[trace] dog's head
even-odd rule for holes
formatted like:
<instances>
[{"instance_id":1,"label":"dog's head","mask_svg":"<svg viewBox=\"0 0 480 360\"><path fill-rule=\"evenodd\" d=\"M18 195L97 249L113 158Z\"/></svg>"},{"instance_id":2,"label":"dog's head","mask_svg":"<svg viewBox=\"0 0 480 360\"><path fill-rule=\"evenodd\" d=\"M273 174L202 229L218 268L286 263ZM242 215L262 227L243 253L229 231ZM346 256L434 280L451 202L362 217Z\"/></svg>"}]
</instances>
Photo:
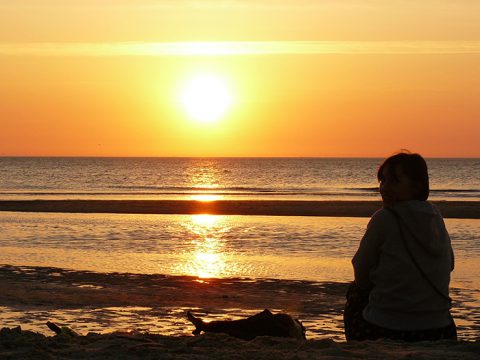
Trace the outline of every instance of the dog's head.
<instances>
[{"instance_id":1,"label":"dog's head","mask_svg":"<svg viewBox=\"0 0 480 360\"><path fill-rule=\"evenodd\" d=\"M288 337L304 340L306 339L305 333L306 329L300 321L287 314L282 313L274 315L277 320L277 324L281 324L281 326L288 335Z\"/></svg>"},{"instance_id":2,"label":"dog's head","mask_svg":"<svg viewBox=\"0 0 480 360\"><path fill-rule=\"evenodd\" d=\"M300 339L306 340L306 334L305 336L306 330L307 329L303 326L302 322L297 319L293 319L293 325L290 330L290 336L295 338Z\"/></svg>"}]
</instances>

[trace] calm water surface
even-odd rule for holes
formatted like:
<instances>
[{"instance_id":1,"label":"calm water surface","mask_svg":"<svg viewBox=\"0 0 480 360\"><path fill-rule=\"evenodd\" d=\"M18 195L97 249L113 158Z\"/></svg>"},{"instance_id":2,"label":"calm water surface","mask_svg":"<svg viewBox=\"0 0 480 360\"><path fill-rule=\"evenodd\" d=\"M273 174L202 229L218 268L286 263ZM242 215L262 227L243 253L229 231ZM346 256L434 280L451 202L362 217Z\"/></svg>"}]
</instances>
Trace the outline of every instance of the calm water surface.
<instances>
[{"instance_id":1,"label":"calm water surface","mask_svg":"<svg viewBox=\"0 0 480 360\"><path fill-rule=\"evenodd\" d=\"M322 287L322 282L348 282L353 276L350 262L367 223L366 218L231 216L189 215L62 214L54 213L24 213L2 212L0 216L0 265L57 267L65 269L144 274L191 275L202 278L219 277L251 278L248 282L268 284L278 291L291 287L288 291L305 295L306 309L303 313L292 312L304 321L310 338L330 337L338 341L344 341L341 306L337 304L331 309L314 297L309 299L307 288L298 287L298 282L291 279L310 280L314 286ZM102 308L95 304L77 309L54 309L42 307L17 308L1 307L0 321L5 327L21 324L23 328L50 334L44 323L48 320L71 325L82 334L91 331L106 333L115 330L134 329L172 335L188 335L192 328L185 318L186 309L176 306L158 307L153 304L145 308L140 307ZM454 304L453 314L459 327L460 338L473 340L479 336L480 280L478 265L480 258L480 220L446 219L456 254L456 266L452 281ZM241 308L201 308L195 310L210 320L245 317L261 310L256 303L247 303ZM279 312L286 309L271 309Z\"/></svg>"},{"instance_id":2,"label":"calm water surface","mask_svg":"<svg viewBox=\"0 0 480 360\"><path fill-rule=\"evenodd\" d=\"M236 277L298 279L318 281L349 281L353 276L350 261L368 222L367 218L231 216L193 215L155 215L87 214L24 213L2 212L0 216L0 264L47 266L105 272L155 273L177 275L191 275L203 277ZM480 260L480 220L447 219L446 223L450 232L456 256L456 268L452 279L459 285L469 287L479 287L480 275L475 269Z\"/></svg>"}]
</instances>

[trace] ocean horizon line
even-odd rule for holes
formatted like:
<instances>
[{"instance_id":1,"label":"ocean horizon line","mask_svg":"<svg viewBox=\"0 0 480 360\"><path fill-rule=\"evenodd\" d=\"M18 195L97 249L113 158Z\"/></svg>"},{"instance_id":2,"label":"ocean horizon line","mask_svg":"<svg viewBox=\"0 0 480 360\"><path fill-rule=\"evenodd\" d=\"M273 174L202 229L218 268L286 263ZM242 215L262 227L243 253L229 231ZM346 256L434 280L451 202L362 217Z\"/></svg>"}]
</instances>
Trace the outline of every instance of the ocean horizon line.
<instances>
[{"instance_id":1,"label":"ocean horizon line","mask_svg":"<svg viewBox=\"0 0 480 360\"><path fill-rule=\"evenodd\" d=\"M374 156L355 156L357 155L349 156L145 156L101 155L0 155L0 159L4 158L61 158L70 159L74 158L99 159L383 159L386 157L396 153L395 151L390 154ZM476 156L422 156L426 159L480 159L480 155Z\"/></svg>"}]
</instances>

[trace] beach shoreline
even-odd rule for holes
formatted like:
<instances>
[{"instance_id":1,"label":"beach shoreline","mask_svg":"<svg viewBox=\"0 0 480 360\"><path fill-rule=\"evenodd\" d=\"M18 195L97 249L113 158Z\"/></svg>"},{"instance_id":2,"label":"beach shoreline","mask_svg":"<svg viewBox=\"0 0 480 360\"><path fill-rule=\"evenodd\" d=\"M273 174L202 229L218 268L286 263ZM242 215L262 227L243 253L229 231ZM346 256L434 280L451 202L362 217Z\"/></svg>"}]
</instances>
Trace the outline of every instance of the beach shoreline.
<instances>
[{"instance_id":1,"label":"beach shoreline","mask_svg":"<svg viewBox=\"0 0 480 360\"><path fill-rule=\"evenodd\" d=\"M276 216L320 216L343 217L369 217L383 205L380 201L327 201L275 200L220 200L210 201L188 200L1 200L0 205L0 211L27 212L93 213L168 214L200 214L223 215L253 215ZM432 201L439 209L445 218L480 219L480 201Z\"/></svg>"}]
</instances>

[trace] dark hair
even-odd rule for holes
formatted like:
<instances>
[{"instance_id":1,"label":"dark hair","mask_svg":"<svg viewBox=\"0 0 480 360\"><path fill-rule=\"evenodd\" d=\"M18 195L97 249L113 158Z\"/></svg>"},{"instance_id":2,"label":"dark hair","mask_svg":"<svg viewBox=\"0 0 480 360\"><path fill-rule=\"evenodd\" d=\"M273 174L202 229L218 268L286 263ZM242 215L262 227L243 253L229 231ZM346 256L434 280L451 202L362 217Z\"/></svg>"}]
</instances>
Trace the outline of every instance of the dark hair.
<instances>
[{"instance_id":1,"label":"dark hair","mask_svg":"<svg viewBox=\"0 0 480 360\"><path fill-rule=\"evenodd\" d=\"M416 153L411 153L407 151L402 151L384 160L384 161L380 166L377 173L378 181L383 181L383 169L388 166L396 177L395 170L399 165L405 174L414 184L418 189L415 199L423 201L427 200L429 193L429 179L427 165L422 156Z\"/></svg>"}]
</instances>

